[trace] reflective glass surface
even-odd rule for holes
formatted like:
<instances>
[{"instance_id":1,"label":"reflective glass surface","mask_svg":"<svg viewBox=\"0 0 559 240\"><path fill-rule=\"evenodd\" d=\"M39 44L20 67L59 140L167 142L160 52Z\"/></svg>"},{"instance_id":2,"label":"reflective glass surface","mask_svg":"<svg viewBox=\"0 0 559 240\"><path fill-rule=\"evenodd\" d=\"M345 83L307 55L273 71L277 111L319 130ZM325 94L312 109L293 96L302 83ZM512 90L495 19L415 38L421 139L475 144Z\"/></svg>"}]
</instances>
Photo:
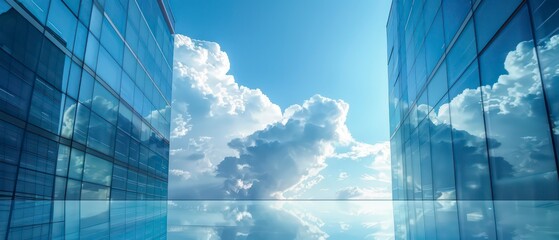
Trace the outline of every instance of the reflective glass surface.
<instances>
[{"instance_id":1,"label":"reflective glass surface","mask_svg":"<svg viewBox=\"0 0 559 240\"><path fill-rule=\"evenodd\" d=\"M482 0L478 1L396 1L392 5L387 26L389 53L390 113L390 121L393 195L395 199L409 200L421 198L428 200L452 199L463 200L559 200L558 152L559 148L559 96L556 88L559 69L559 27L559 3L550 0L510 1ZM409 27L420 27L416 15L423 11L427 35L416 34ZM421 72L417 70L417 64L426 62L427 78L423 82ZM452 212L459 212L460 208L453 207ZM423 42L424 47L412 43ZM466 223L461 220L453 225Z\"/></svg>"},{"instance_id":2,"label":"reflective glass surface","mask_svg":"<svg viewBox=\"0 0 559 240\"><path fill-rule=\"evenodd\" d=\"M155 1L146 2L134 0L109 1L101 0L32 0L10 1L0 0L0 161L2 180L0 198L96 200L119 199L167 199L167 188L170 116L165 109L170 109L173 38L164 18L164 12ZM112 179L118 180L118 186L112 187ZM28 235L12 235L24 237Z\"/></svg>"}]
</instances>

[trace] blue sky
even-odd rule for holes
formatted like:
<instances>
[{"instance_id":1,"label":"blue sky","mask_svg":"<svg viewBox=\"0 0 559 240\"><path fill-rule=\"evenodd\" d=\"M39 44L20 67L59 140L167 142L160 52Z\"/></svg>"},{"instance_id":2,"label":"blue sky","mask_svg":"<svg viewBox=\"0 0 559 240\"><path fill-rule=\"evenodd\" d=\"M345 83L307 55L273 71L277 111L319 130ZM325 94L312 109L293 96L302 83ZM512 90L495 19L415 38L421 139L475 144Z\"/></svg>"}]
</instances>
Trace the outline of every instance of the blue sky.
<instances>
[{"instance_id":1,"label":"blue sky","mask_svg":"<svg viewBox=\"0 0 559 240\"><path fill-rule=\"evenodd\" d=\"M170 170L170 199L195 198L199 199L244 198L318 198L325 199L348 198L390 198L390 162L388 138L386 43L385 28L390 1L291 1L171 1L176 23Z\"/></svg>"},{"instance_id":2,"label":"blue sky","mask_svg":"<svg viewBox=\"0 0 559 240\"><path fill-rule=\"evenodd\" d=\"M371 143L388 140L388 114L386 42L385 28L391 0L354 0L350 1L328 0L292 0L272 1L250 0L233 1L215 0L177 0L171 2L176 20L176 31L195 39L217 42L228 55L232 66L229 73L235 76L238 83L253 88L259 88L275 103L284 108L303 101L316 93L336 99L342 99L351 105L347 122L354 137L359 140Z\"/></svg>"}]
</instances>

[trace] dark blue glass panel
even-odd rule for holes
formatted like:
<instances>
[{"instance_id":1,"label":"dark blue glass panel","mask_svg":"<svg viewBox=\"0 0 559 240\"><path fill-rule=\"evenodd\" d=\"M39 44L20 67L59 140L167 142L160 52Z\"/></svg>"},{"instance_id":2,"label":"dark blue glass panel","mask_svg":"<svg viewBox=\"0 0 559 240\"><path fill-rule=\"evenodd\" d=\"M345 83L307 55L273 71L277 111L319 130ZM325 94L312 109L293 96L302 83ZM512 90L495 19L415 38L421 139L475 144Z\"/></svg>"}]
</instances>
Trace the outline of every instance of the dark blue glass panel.
<instances>
[{"instance_id":1,"label":"dark blue glass panel","mask_svg":"<svg viewBox=\"0 0 559 240\"><path fill-rule=\"evenodd\" d=\"M446 43L450 43L456 33L462 24L465 18L470 11L471 5L470 0L453 0L451 1L442 1L442 5L444 21L445 35Z\"/></svg>"},{"instance_id":2,"label":"dark blue glass panel","mask_svg":"<svg viewBox=\"0 0 559 240\"><path fill-rule=\"evenodd\" d=\"M40 136L30 133L25 134L25 139L23 143L22 155L20 163L20 167L24 167L33 170L45 173L52 175L55 174L56 163L57 161L58 143Z\"/></svg>"},{"instance_id":3,"label":"dark blue glass panel","mask_svg":"<svg viewBox=\"0 0 559 240\"><path fill-rule=\"evenodd\" d=\"M427 75L429 76L433 69L436 65L444 52L446 47L444 39L443 22L442 15L442 11L439 11L436 16L427 34L425 41L426 57L426 61Z\"/></svg>"},{"instance_id":4,"label":"dark blue glass panel","mask_svg":"<svg viewBox=\"0 0 559 240\"><path fill-rule=\"evenodd\" d=\"M23 138L24 134L22 129L11 124L7 122L0 120L0 161L3 162L12 164L17 165L19 162L21 145L24 137Z\"/></svg>"},{"instance_id":5,"label":"dark blue glass panel","mask_svg":"<svg viewBox=\"0 0 559 240\"><path fill-rule=\"evenodd\" d=\"M490 39L494 36L497 31L503 24L507 20L522 1L520 0L511 0L506 2L498 0L483 0L480 4L476 10L475 14L476 28L476 34L477 43L479 50L483 49Z\"/></svg>"},{"instance_id":6,"label":"dark blue glass panel","mask_svg":"<svg viewBox=\"0 0 559 240\"><path fill-rule=\"evenodd\" d=\"M56 134L59 130L59 125L61 109L63 106L64 101L63 101L61 93L50 85L44 82L39 79L37 79L35 83L31 105L30 111L29 122L46 130Z\"/></svg>"}]
</instances>

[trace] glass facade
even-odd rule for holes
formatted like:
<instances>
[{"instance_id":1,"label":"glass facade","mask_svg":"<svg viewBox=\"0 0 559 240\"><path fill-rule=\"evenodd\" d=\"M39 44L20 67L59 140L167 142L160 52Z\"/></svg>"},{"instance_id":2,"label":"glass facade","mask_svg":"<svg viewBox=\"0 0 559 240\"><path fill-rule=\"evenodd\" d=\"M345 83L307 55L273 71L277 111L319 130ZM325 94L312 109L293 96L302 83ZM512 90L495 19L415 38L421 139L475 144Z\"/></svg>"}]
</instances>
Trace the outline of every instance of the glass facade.
<instances>
[{"instance_id":1,"label":"glass facade","mask_svg":"<svg viewBox=\"0 0 559 240\"><path fill-rule=\"evenodd\" d=\"M100 0L18 0L0 0L0 168L2 181L0 199L85 200L107 200L166 199L167 195L173 43L173 25L163 1L133 0L108 1Z\"/></svg>"},{"instance_id":2,"label":"glass facade","mask_svg":"<svg viewBox=\"0 0 559 240\"><path fill-rule=\"evenodd\" d=\"M392 158L393 198L399 200L559 200L558 156L559 145L559 2L551 0L458 0L452 1L430 0L415 1L394 0L387 25L391 148ZM461 211L455 204L450 204L446 210Z\"/></svg>"},{"instance_id":3,"label":"glass facade","mask_svg":"<svg viewBox=\"0 0 559 240\"><path fill-rule=\"evenodd\" d=\"M167 239L167 201L122 201L118 200L110 201L84 200L79 201L67 200L5 200L0 202L0 233L3 239Z\"/></svg>"}]
</instances>

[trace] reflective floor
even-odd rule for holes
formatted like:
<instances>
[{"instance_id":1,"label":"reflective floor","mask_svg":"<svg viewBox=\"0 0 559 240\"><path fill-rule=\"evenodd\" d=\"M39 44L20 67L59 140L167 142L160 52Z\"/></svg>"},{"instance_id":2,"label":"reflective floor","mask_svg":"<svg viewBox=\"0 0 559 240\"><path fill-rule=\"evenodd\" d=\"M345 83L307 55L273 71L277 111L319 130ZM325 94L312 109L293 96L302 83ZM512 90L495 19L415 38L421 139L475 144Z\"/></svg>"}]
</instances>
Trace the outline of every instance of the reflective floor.
<instances>
[{"instance_id":1,"label":"reflective floor","mask_svg":"<svg viewBox=\"0 0 559 240\"><path fill-rule=\"evenodd\" d=\"M559 239L559 201L400 201L204 201L36 201L0 201L0 238L13 239L279 239Z\"/></svg>"}]
</instances>

